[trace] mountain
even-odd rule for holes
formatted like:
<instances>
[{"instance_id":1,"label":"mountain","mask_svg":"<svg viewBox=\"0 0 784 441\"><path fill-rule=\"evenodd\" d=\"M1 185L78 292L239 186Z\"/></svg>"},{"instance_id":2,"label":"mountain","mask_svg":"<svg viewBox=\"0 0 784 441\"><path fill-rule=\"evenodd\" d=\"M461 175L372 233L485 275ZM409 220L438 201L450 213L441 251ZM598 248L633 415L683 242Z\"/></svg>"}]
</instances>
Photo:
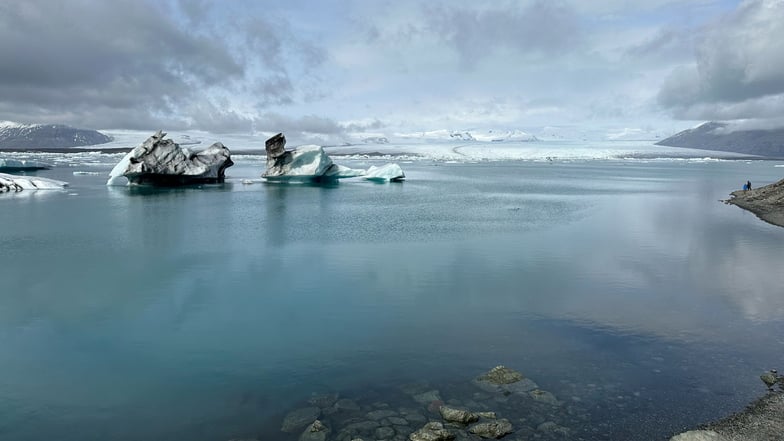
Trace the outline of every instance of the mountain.
<instances>
[{"instance_id":1,"label":"mountain","mask_svg":"<svg viewBox=\"0 0 784 441\"><path fill-rule=\"evenodd\" d=\"M0 121L0 148L53 148L86 146L106 143L112 141L112 138L95 130L79 129L63 125L23 124L5 121Z\"/></svg>"},{"instance_id":2,"label":"mountain","mask_svg":"<svg viewBox=\"0 0 784 441\"><path fill-rule=\"evenodd\" d=\"M686 130L678 133L657 143L657 145L732 152L771 157L784 158L784 128L769 130L732 130L728 123L716 122L707 122L695 128Z\"/></svg>"}]
</instances>

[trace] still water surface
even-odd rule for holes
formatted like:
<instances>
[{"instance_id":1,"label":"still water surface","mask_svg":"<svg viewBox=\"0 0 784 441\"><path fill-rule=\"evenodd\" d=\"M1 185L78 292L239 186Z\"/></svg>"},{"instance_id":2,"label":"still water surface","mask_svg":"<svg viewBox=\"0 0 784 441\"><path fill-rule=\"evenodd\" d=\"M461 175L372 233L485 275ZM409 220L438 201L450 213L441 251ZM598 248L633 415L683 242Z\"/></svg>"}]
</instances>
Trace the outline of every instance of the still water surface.
<instances>
[{"instance_id":1,"label":"still water surface","mask_svg":"<svg viewBox=\"0 0 784 441\"><path fill-rule=\"evenodd\" d=\"M238 161L225 185L169 190L105 188L103 175L71 175L77 168L59 167L40 175L71 181L69 191L0 197L0 440L227 440L235 437L292 440L298 436L280 432L281 418L315 393L335 392L358 401L413 406L395 394L401 384L423 382L458 400L475 376L500 363L521 371L563 402L552 418L570 430L570 439L662 439L686 427L734 412L765 391L757 375L770 367L783 368L784 326L784 231L718 200L750 178L757 186L780 179L781 169L766 161L596 161L561 163L506 162L469 164L403 163L409 180L399 185L346 181L334 186L241 184L240 179L260 174L261 161ZM509 414L516 427L534 430L539 420ZM112 164L91 169L108 172Z\"/></svg>"}]
</instances>

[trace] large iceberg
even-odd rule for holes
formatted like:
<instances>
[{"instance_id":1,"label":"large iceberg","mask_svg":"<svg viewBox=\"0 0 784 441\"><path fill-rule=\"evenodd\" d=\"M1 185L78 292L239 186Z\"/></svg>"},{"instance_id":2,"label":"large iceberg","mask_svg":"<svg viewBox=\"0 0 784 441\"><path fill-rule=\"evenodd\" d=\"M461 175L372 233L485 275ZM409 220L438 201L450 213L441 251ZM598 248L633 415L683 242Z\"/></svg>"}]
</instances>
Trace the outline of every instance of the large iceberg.
<instances>
[{"instance_id":1,"label":"large iceberg","mask_svg":"<svg viewBox=\"0 0 784 441\"><path fill-rule=\"evenodd\" d=\"M126 185L126 183L141 185L153 185L172 186L205 183L216 183L223 182L225 178L225 169L233 165L229 149L222 144L217 142L206 149L198 152L192 152L169 139L165 139L166 133L159 131L132 150L115 166L111 172L107 185Z\"/></svg>"},{"instance_id":2,"label":"large iceberg","mask_svg":"<svg viewBox=\"0 0 784 441\"><path fill-rule=\"evenodd\" d=\"M67 182L32 176L20 176L0 173L0 193L11 192L18 192L24 190L39 190L62 189L68 186Z\"/></svg>"},{"instance_id":3,"label":"large iceberg","mask_svg":"<svg viewBox=\"0 0 784 441\"><path fill-rule=\"evenodd\" d=\"M280 133L266 140L267 165L262 177L270 181L328 181L364 175L365 170L353 169L335 164L321 146L312 145L302 146L290 151L285 150L286 141L284 134Z\"/></svg>"}]
</instances>

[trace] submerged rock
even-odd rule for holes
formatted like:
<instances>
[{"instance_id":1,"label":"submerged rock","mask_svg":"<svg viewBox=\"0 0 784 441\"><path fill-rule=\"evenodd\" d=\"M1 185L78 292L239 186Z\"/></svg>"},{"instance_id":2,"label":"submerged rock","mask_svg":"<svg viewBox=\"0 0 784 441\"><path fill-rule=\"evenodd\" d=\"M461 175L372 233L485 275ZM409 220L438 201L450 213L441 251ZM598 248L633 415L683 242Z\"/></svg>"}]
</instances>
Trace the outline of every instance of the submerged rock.
<instances>
[{"instance_id":1,"label":"submerged rock","mask_svg":"<svg viewBox=\"0 0 784 441\"><path fill-rule=\"evenodd\" d=\"M39 190L62 189L68 186L67 182L32 176L20 176L0 173L0 193L13 192L19 192L25 190Z\"/></svg>"},{"instance_id":2,"label":"submerged rock","mask_svg":"<svg viewBox=\"0 0 784 441\"><path fill-rule=\"evenodd\" d=\"M447 406L441 406L439 410L442 417L445 421L458 423L463 424L468 424L479 420L479 415L478 415L467 410L454 408Z\"/></svg>"},{"instance_id":3,"label":"submerged rock","mask_svg":"<svg viewBox=\"0 0 784 441\"><path fill-rule=\"evenodd\" d=\"M295 432L317 420L321 414L321 410L317 407L308 407L295 410L286 415L283 421L281 430L285 432Z\"/></svg>"},{"instance_id":4,"label":"submerged rock","mask_svg":"<svg viewBox=\"0 0 784 441\"><path fill-rule=\"evenodd\" d=\"M405 174L399 165L395 163L387 164L381 166L372 166L364 173L364 178L368 180L380 182L394 182L403 181L405 178Z\"/></svg>"},{"instance_id":5,"label":"submerged rock","mask_svg":"<svg viewBox=\"0 0 784 441\"><path fill-rule=\"evenodd\" d=\"M316 420L307 427L299 437L299 441L326 441L329 431L329 430L320 420Z\"/></svg>"},{"instance_id":6,"label":"submerged rock","mask_svg":"<svg viewBox=\"0 0 784 441\"><path fill-rule=\"evenodd\" d=\"M220 143L216 143L206 149L199 152L193 152L180 146L170 139L163 139L166 135L163 131L158 131L143 143L132 150L117 164L111 172L107 185L125 185L124 178L131 184L172 186L205 183L216 183L223 182L225 178L225 169L233 165L229 149Z\"/></svg>"},{"instance_id":7,"label":"submerged rock","mask_svg":"<svg viewBox=\"0 0 784 441\"><path fill-rule=\"evenodd\" d=\"M446 441L454 439L456 435L450 431L444 428L443 424L439 422L429 422L420 429L410 434L408 438L412 441Z\"/></svg>"},{"instance_id":8,"label":"submerged rock","mask_svg":"<svg viewBox=\"0 0 784 441\"><path fill-rule=\"evenodd\" d=\"M490 439L490 438L497 439L501 438L507 434L512 433L513 429L511 423L506 419L500 419L498 420L489 422L479 423L473 426L468 429L470 433L480 436L480 437Z\"/></svg>"},{"instance_id":9,"label":"submerged rock","mask_svg":"<svg viewBox=\"0 0 784 441\"><path fill-rule=\"evenodd\" d=\"M334 405L338 401L339 395L336 393L329 393L327 394L323 394L313 395L308 399L308 403L323 409L328 408Z\"/></svg>"},{"instance_id":10,"label":"submerged rock","mask_svg":"<svg viewBox=\"0 0 784 441\"><path fill-rule=\"evenodd\" d=\"M425 405L429 404L436 401L442 401L441 397L438 390L432 390L414 395L412 397L416 402Z\"/></svg>"},{"instance_id":11,"label":"submerged rock","mask_svg":"<svg viewBox=\"0 0 784 441\"><path fill-rule=\"evenodd\" d=\"M520 373L514 370L501 365L494 368L474 380L474 384L481 389L487 392L498 393L523 395L538 388L538 385L530 379L526 378Z\"/></svg>"},{"instance_id":12,"label":"submerged rock","mask_svg":"<svg viewBox=\"0 0 784 441\"><path fill-rule=\"evenodd\" d=\"M510 368L508 368L502 365L498 365L479 377L478 380L487 382L498 385L503 384L509 384L517 382L524 378L522 374Z\"/></svg>"},{"instance_id":13,"label":"submerged rock","mask_svg":"<svg viewBox=\"0 0 784 441\"><path fill-rule=\"evenodd\" d=\"M539 389L536 389L529 392L529 396L536 401L548 404L554 406L558 406L561 404L553 394L547 391Z\"/></svg>"}]
</instances>

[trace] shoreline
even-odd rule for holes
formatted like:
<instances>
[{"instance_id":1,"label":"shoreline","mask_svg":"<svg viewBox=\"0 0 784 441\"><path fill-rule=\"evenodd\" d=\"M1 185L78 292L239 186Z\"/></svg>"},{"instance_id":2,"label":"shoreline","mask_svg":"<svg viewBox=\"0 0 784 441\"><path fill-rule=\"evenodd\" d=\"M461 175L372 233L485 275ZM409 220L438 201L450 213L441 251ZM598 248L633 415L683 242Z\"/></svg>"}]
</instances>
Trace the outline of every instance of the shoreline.
<instances>
[{"instance_id":1,"label":"shoreline","mask_svg":"<svg viewBox=\"0 0 784 441\"><path fill-rule=\"evenodd\" d=\"M784 433L784 392L770 392L749 404L744 410L714 422L701 425L696 429L673 436L669 441L750 441L775 440L780 439Z\"/></svg>"},{"instance_id":2,"label":"shoreline","mask_svg":"<svg viewBox=\"0 0 784 441\"><path fill-rule=\"evenodd\" d=\"M728 204L735 205L752 213L762 220L776 226L784 227L784 180L755 189L749 190L738 190L731 193L732 197L724 202Z\"/></svg>"}]
</instances>

